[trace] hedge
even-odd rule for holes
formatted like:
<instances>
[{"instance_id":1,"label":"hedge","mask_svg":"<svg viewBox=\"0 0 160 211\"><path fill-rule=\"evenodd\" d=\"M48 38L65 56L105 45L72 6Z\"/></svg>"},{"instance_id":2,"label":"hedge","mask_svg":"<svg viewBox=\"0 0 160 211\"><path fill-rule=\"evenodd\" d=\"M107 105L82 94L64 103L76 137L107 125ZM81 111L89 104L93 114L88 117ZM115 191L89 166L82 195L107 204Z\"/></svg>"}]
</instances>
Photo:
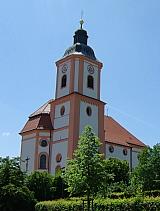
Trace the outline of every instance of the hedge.
<instances>
[{"instance_id":1,"label":"hedge","mask_svg":"<svg viewBox=\"0 0 160 211\"><path fill-rule=\"evenodd\" d=\"M140 198L134 197L136 198L124 199L115 199L117 200L109 199L96 199L94 202L94 211L159 211L160 209L160 197L154 198ZM60 199L62 200L50 201L40 202L36 204L35 209L37 211L82 211L82 200L78 199L70 199L66 200L64 199Z\"/></svg>"}]
</instances>

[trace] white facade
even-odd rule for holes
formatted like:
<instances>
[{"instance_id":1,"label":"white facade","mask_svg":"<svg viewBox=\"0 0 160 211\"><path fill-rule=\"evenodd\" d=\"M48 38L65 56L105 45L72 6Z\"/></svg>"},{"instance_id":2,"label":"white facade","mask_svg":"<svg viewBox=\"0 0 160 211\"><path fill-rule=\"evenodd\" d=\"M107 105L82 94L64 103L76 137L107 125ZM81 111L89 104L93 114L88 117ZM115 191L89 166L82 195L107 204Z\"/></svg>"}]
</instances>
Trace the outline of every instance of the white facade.
<instances>
[{"instance_id":1,"label":"white facade","mask_svg":"<svg viewBox=\"0 0 160 211\"><path fill-rule=\"evenodd\" d=\"M112 158L116 158L122 160L126 160L129 164L130 167L135 168L137 166L138 162L138 154L140 151L140 149L136 148L127 147L119 145L112 144L106 143L106 157L107 159ZM111 145L114 149L113 153L112 151L111 153L109 149L110 147ZM124 150L128 151L127 152L127 154L124 154Z\"/></svg>"},{"instance_id":2,"label":"white facade","mask_svg":"<svg viewBox=\"0 0 160 211\"><path fill-rule=\"evenodd\" d=\"M52 160L51 167L51 173L54 174L55 174L55 170L57 166L58 165L62 167L60 168L62 168L66 166L67 157L68 147L68 141L66 140L67 141L60 142L52 145L52 151L51 162ZM56 161L56 157L59 152L62 156L62 158L60 162L58 162Z\"/></svg>"},{"instance_id":3,"label":"white facade","mask_svg":"<svg viewBox=\"0 0 160 211\"><path fill-rule=\"evenodd\" d=\"M67 139L68 137L68 129L63 129L65 130L60 130L53 132L53 142L60 140Z\"/></svg>"},{"instance_id":4,"label":"white facade","mask_svg":"<svg viewBox=\"0 0 160 211\"><path fill-rule=\"evenodd\" d=\"M85 61L84 63L84 67L83 82L83 94L90 97L97 99L98 97L98 68L97 66L92 64ZM87 79L90 74L94 79L94 89L87 87ZM94 69L94 71L91 75L88 71L88 65L92 65Z\"/></svg>"},{"instance_id":5,"label":"white facade","mask_svg":"<svg viewBox=\"0 0 160 211\"><path fill-rule=\"evenodd\" d=\"M61 64L57 70L57 81L56 94L56 98L59 98L69 94L70 82L70 74L71 64L70 59L69 61L62 64ZM67 78L66 82L66 86L62 88L61 86L62 78L65 74ZM66 71L63 70L64 64L66 68Z\"/></svg>"},{"instance_id":6,"label":"white facade","mask_svg":"<svg viewBox=\"0 0 160 211\"><path fill-rule=\"evenodd\" d=\"M32 139L34 138L30 139L22 140L21 153L21 167L22 171L27 171L32 172L34 169L35 153L35 151L36 139ZM29 159L27 162L26 159L29 158ZM28 166L27 168L27 164L28 162Z\"/></svg>"},{"instance_id":7,"label":"white facade","mask_svg":"<svg viewBox=\"0 0 160 211\"><path fill-rule=\"evenodd\" d=\"M69 121L70 105L70 101L67 101L67 102L55 106L55 112L54 125L54 129L57 129L68 126L69 125ZM65 109L64 114L65 115L61 115L61 109L63 105Z\"/></svg>"},{"instance_id":8,"label":"white facade","mask_svg":"<svg viewBox=\"0 0 160 211\"><path fill-rule=\"evenodd\" d=\"M93 129L96 135L98 136L98 107L92 104L91 104L81 101L80 104L80 126L79 130L81 134L83 132L86 125L88 125L92 126ZM92 115L90 116L88 116L86 111L87 107L90 107L92 111Z\"/></svg>"},{"instance_id":9,"label":"white facade","mask_svg":"<svg viewBox=\"0 0 160 211\"><path fill-rule=\"evenodd\" d=\"M74 91L77 92L78 92L78 88L79 74L79 59L76 59L75 62L75 71L74 75L75 73L74 78Z\"/></svg>"}]
</instances>

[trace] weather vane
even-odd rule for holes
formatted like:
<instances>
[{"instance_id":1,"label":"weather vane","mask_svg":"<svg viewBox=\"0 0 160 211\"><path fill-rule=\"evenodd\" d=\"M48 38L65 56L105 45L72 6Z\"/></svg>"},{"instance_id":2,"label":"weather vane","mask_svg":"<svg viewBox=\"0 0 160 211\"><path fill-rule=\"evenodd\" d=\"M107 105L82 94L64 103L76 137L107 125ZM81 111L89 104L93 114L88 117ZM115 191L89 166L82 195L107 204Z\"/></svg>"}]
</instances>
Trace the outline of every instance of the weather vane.
<instances>
[{"instance_id":1,"label":"weather vane","mask_svg":"<svg viewBox=\"0 0 160 211\"><path fill-rule=\"evenodd\" d=\"M83 11L82 9L81 13L80 26L81 30L83 27L84 22L83 19Z\"/></svg>"}]
</instances>

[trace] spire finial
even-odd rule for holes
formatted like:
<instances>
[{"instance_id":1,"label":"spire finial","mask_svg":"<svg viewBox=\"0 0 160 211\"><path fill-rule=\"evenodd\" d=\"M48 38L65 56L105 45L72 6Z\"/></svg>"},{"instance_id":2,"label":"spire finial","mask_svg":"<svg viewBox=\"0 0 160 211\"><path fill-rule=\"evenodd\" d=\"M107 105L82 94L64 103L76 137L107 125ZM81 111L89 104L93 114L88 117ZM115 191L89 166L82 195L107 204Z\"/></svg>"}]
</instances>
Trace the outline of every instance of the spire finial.
<instances>
[{"instance_id":1,"label":"spire finial","mask_svg":"<svg viewBox=\"0 0 160 211\"><path fill-rule=\"evenodd\" d=\"M83 11L82 9L81 13L80 26L81 30L83 27L84 22L83 17Z\"/></svg>"}]
</instances>

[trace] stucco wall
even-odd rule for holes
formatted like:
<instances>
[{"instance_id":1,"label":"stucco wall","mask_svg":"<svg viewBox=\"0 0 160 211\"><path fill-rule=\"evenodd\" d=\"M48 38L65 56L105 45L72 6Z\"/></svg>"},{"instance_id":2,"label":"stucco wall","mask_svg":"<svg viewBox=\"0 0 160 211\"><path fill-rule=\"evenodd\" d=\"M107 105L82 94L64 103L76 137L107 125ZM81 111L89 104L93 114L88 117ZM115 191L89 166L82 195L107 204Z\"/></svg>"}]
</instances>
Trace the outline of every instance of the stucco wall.
<instances>
[{"instance_id":1,"label":"stucco wall","mask_svg":"<svg viewBox=\"0 0 160 211\"><path fill-rule=\"evenodd\" d=\"M65 130L60 130L53 133L53 141L61 140L64 139L68 138L68 129L63 129Z\"/></svg>"},{"instance_id":2,"label":"stucco wall","mask_svg":"<svg viewBox=\"0 0 160 211\"><path fill-rule=\"evenodd\" d=\"M57 76L57 85L56 90L57 88L56 93L56 98L58 98L69 94L70 80L70 75L71 61L69 60L70 61L61 64L57 70L58 71ZM63 75L65 75L66 73L67 79L66 87L61 88L61 80ZM62 72L62 68L65 63L67 66L68 67L66 72L64 73Z\"/></svg>"},{"instance_id":3,"label":"stucco wall","mask_svg":"<svg viewBox=\"0 0 160 211\"><path fill-rule=\"evenodd\" d=\"M93 129L96 135L98 136L98 107L92 104L91 104L81 101L80 104L80 128L79 130L81 134L82 132L83 131L85 126L88 125L92 126ZM90 116L87 115L86 110L88 106L91 107L92 111L92 115Z\"/></svg>"},{"instance_id":4,"label":"stucco wall","mask_svg":"<svg viewBox=\"0 0 160 211\"><path fill-rule=\"evenodd\" d=\"M26 161L25 161L27 157L29 158L28 165L28 172L32 172L34 169L34 161L35 151L35 147L36 139L29 139L25 140L22 140L22 144L21 159L21 167L22 171L26 171L26 165ZM23 162L24 160L25 162Z\"/></svg>"},{"instance_id":5,"label":"stucco wall","mask_svg":"<svg viewBox=\"0 0 160 211\"><path fill-rule=\"evenodd\" d=\"M85 61L84 63L84 67L83 82L83 94L87 96L89 96L93 98L96 98L96 100L98 96L97 95L97 94L98 89L97 91L98 86L97 88L98 84L98 67L92 64L92 65L94 68L94 73L92 74L89 73L87 69L87 68L89 64L89 63ZM94 79L94 89L88 88L87 85L87 81L88 75L92 75Z\"/></svg>"},{"instance_id":6,"label":"stucco wall","mask_svg":"<svg viewBox=\"0 0 160 211\"><path fill-rule=\"evenodd\" d=\"M68 141L62 141L64 142L60 142L52 145L52 152L51 167L51 173L54 174L55 174L55 169L58 164L59 166L60 164L61 168L65 167L67 158L67 151L68 145ZM62 156L62 158L61 162L57 163L56 160L56 156L59 152Z\"/></svg>"},{"instance_id":7,"label":"stucco wall","mask_svg":"<svg viewBox=\"0 0 160 211\"><path fill-rule=\"evenodd\" d=\"M55 114L54 125L54 129L56 129L70 125L69 124L69 119L70 105L70 101L68 101L62 104L56 105L55 108ZM63 116L61 116L60 111L60 110L63 105L65 108L65 112Z\"/></svg>"},{"instance_id":8,"label":"stucco wall","mask_svg":"<svg viewBox=\"0 0 160 211\"><path fill-rule=\"evenodd\" d=\"M74 81L74 91L77 92L78 92L78 88L79 74L79 59L76 59L75 62L75 68Z\"/></svg>"},{"instance_id":9,"label":"stucco wall","mask_svg":"<svg viewBox=\"0 0 160 211\"><path fill-rule=\"evenodd\" d=\"M130 162L130 149L127 148L123 146L109 144L106 144L106 158L114 157L122 160L128 160L126 161ZM112 145L114 147L114 151L112 154L109 150L109 146L110 146ZM127 149L127 155L124 155L123 153L123 149Z\"/></svg>"}]
</instances>

